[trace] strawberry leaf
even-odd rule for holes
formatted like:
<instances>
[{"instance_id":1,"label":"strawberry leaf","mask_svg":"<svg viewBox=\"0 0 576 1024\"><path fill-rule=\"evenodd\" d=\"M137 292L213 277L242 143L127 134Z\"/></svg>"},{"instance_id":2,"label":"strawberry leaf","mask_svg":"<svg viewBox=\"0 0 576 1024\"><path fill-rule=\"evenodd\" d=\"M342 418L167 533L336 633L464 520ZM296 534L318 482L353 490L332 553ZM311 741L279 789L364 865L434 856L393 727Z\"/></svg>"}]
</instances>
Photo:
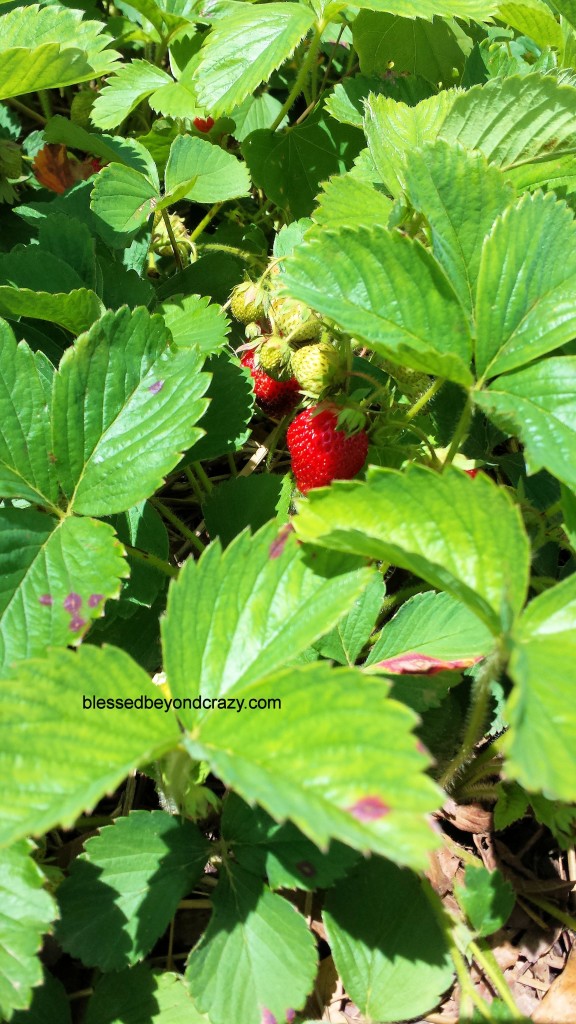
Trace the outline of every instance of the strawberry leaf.
<instances>
[{"instance_id":1,"label":"strawberry leaf","mask_svg":"<svg viewBox=\"0 0 576 1024\"><path fill-rule=\"evenodd\" d=\"M254 682L285 665L331 628L362 593L373 577L371 569L359 569L326 579L309 568L289 526L279 536L276 523L264 527L253 537L244 531L223 552L219 541L213 542L198 561L189 560L169 591L167 612L162 631L166 673L173 697L219 697L234 688ZM182 720L190 726L196 719L194 712L182 713Z\"/></svg>"},{"instance_id":2,"label":"strawberry leaf","mask_svg":"<svg viewBox=\"0 0 576 1024\"><path fill-rule=\"evenodd\" d=\"M559 479L576 490L576 357L552 357L498 378L485 390L476 394L477 404L503 429L521 438L525 446L525 457L529 473L535 473L544 466Z\"/></svg>"},{"instance_id":3,"label":"strawberry leaf","mask_svg":"<svg viewBox=\"0 0 576 1024\"><path fill-rule=\"evenodd\" d=\"M10 1020L14 1010L25 1009L30 1006L33 988L41 984L42 976L42 964L35 954L40 951L43 935L57 915L57 908L53 899L43 887L45 879L40 869L30 855L34 845L29 840L22 840L0 851L0 896L2 903L2 933L0 939L0 1012L4 1020Z\"/></svg>"},{"instance_id":4,"label":"strawberry leaf","mask_svg":"<svg viewBox=\"0 0 576 1024\"><path fill-rule=\"evenodd\" d=\"M52 650L46 658L21 661L0 682L0 716L2 736L0 747L0 767L5 784L0 802L0 845L5 845L27 834L40 834L59 824L69 828L83 810L92 808L104 794L113 791L131 770L160 756L179 744L180 731L176 718L163 707L136 711L131 703L120 709L116 701L163 700L146 673L123 651L112 647L101 649L88 645L76 651ZM111 701L112 706L94 706L94 701Z\"/></svg>"},{"instance_id":5,"label":"strawberry leaf","mask_svg":"<svg viewBox=\"0 0 576 1024\"><path fill-rule=\"evenodd\" d=\"M74 860L69 874L58 889L61 922L57 930L57 938L64 949L88 966L97 966L103 971L117 971L142 959L164 932L176 911L179 901L195 886L202 874L209 851L208 844L194 824L161 811L133 811L87 841L82 855Z\"/></svg>"},{"instance_id":6,"label":"strawberry leaf","mask_svg":"<svg viewBox=\"0 0 576 1024\"><path fill-rule=\"evenodd\" d=\"M193 758L207 760L213 772L248 802L259 804L278 821L290 820L315 844L325 851L331 837L362 851L373 850L400 863L422 868L427 863L427 852L438 844L427 817L443 797L425 771L429 758L419 751L412 730L418 719L413 711L387 696L388 684L382 678L368 677L355 669L333 668L324 662L277 671L251 684L238 683L226 695L235 699L235 709L218 702L195 713L183 742Z\"/></svg>"},{"instance_id":7,"label":"strawberry leaf","mask_svg":"<svg viewBox=\"0 0 576 1024\"><path fill-rule=\"evenodd\" d=\"M441 475L414 464L405 472L376 468L370 470L366 482L334 483L330 488L312 492L306 503L302 502L294 527L302 539L333 549L385 560L413 572L468 606L496 635L509 629L512 617L520 611L526 597L529 565L529 544L518 511L506 495L485 476L472 480L462 472L452 469ZM480 483L481 490L473 490Z\"/></svg>"},{"instance_id":8,"label":"strawberry leaf","mask_svg":"<svg viewBox=\"0 0 576 1024\"><path fill-rule=\"evenodd\" d=\"M161 316L150 316L143 307L132 312L123 306L117 313L108 312L65 353L54 383L53 404L54 451L58 463L61 485L74 511L83 514L104 515L123 511L149 495L160 486L163 477L178 463L181 453L201 435L195 424L207 405L202 399L210 378L200 372L202 357L193 349L173 349Z\"/></svg>"},{"instance_id":9,"label":"strawberry leaf","mask_svg":"<svg viewBox=\"0 0 576 1024\"><path fill-rule=\"evenodd\" d=\"M439 899L431 890L424 892L424 883L412 873L378 857L372 857L358 867L327 894L324 921L338 972L348 993L368 1019L381 1022L394 1022L423 1016L437 1005L443 992L452 984L453 972L445 934L439 923L442 911Z\"/></svg>"},{"instance_id":10,"label":"strawberry leaf","mask_svg":"<svg viewBox=\"0 0 576 1024\"><path fill-rule=\"evenodd\" d=\"M273 71L287 59L314 23L314 13L299 3L267 3L259 8L241 6L227 11L226 18L216 21L202 49L202 58L198 71L198 101L212 112L213 117L230 113L258 86L269 78Z\"/></svg>"},{"instance_id":11,"label":"strawberry leaf","mask_svg":"<svg viewBox=\"0 0 576 1024\"><path fill-rule=\"evenodd\" d=\"M0 665L5 666L18 659L40 655L48 645L68 645L80 643L92 619L102 616L105 600L119 595L121 578L129 574L122 548L109 525L93 520L72 517L56 520L32 509L2 508L0 514Z\"/></svg>"},{"instance_id":12,"label":"strawberry leaf","mask_svg":"<svg viewBox=\"0 0 576 1024\"><path fill-rule=\"evenodd\" d=\"M286 1020L289 1010L302 1007L313 983L317 968L315 943L305 921L285 899L270 891L261 881L238 865L230 864L222 876L213 897L214 911L208 928L189 958L185 976L187 984L199 1009L208 1013L211 1024L227 1024L231 1021L241 1021L245 1024L262 1024L263 1020ZM228 975L217 967L223 963L234 964L234 985L230 984Z\"/></svg>"},{"instance_id":13,"label":"strawberry leaf","mask_svg":"<svg viewBox=\"0 0 576 1024\"><path fill-rule=\"evenodd\" d=\"M576 577L572 576L532 600L519 622L515 633L509 671L516 684L507 704L505 715L510 727L501 742L507 754L506 775L515 779L529 792L541 791L548 799L576 802L576 716L572 696L576 681Z\"/></svg>"}]
</instances>

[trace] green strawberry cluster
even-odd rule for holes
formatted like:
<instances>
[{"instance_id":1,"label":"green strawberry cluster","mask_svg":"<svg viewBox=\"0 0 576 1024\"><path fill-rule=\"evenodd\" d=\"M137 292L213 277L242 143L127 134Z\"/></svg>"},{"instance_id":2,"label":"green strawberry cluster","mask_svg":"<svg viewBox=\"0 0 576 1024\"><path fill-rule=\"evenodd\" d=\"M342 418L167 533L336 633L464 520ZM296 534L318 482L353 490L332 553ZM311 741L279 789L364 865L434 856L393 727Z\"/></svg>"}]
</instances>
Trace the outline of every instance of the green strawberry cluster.
<instances>
[{"instance_id":1,"label":"green strawberry cluster","mask_svg":"<svg viewBox=\"0 0 576 1024\"><path fill-rule=\"evenodd\" d=\"M246 337L254 343L254 366L273 380L281 383L296 380L304 398L316 401L342 386L346 373L346 364L340 351L324 327L319 317L304 303L277 295L263 282L255 283L248 281L239 285L233 290L230 302L231 311L235 318L245 326Z\"/></svg>"}]
</instances>

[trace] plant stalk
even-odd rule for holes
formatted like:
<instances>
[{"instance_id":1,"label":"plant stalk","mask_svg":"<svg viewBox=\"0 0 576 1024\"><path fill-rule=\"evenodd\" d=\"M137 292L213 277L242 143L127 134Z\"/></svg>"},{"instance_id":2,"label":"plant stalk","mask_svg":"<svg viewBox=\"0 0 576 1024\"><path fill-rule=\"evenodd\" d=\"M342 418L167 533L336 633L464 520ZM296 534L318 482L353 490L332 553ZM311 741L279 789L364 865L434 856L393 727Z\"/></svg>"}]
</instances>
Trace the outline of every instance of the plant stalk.
<instances>
[{"instance_id":1,"label":"plant stalk","mask_svg":"<svg viewBox=\"0 0 576 1024\"><path fill-rule=\"evenodd\" d=\"M200 553L204 552L205 546L196 535L179 517L175 515L170 508L157 498L152 498L151 503L184 538L190 542L193 547Z\"/></svg>"},{"instance_id":2,"label":"plant stalk","mask_svg":"<svg viewBox=\"0 0 576 1024\"><path fill-rule=\"evenodd\" d=\"M457 425L448 453L442 465L442 471L451 464L466 436L469 428L472 415L472 404L471 395L468 394L466 403Z\"/></svg>"},{"instance_id":3,"label":"plant stalk","mask_svg":"<svg viewBox=\"0 0 576 1024\"><path fill-rule=\"evenodd\" d=\"M127 553L137 560L154 568L165 575L171 578L177 578L179 574L179 570L174 566L152 554L124 544L124 547Z\"/></svg>"},{"instance_id":4,"label":"plant stalk","mask_svg":"<svg viewBox=\"0 0 576 1024\"><path fill-rule=\"evenodd\" d=\"M489 657L481 668L474 682L472 698L472 706L469 716L464 737L459 751L447 767L438 781L441 786L449 791L457 775L472 756L475 745L482 737L487 714L490 692L490 684L497 671L499 658Z\"/></svg>"},{"instance_id":5,"label":"plant stalk","mask_svg":"<svg viewBox=\"0 0 576 1024\"><path fill-rule=\"evenodd\" d=\"M269 130L273 132L278 128L285 116L289 112L295 101L303 90L309 73L313 63L316 58L320 45L322 33L325 27L325 22L319 21L315 34L312 40L307 54L293 87L280 111L271 126Z\"/></svg>"},{"instance_id":6,"label":"plant stalk","mask_svg":"<svg viewBox=\"0 0 576 1024\"><path fill-rule=\"evenodd\" d=\"M170 219L167 212L164 208L161 212L164 223L171 245L177 267L179 272L183 272L183 266L181 257Z\"/></svg>"}]
</instances>

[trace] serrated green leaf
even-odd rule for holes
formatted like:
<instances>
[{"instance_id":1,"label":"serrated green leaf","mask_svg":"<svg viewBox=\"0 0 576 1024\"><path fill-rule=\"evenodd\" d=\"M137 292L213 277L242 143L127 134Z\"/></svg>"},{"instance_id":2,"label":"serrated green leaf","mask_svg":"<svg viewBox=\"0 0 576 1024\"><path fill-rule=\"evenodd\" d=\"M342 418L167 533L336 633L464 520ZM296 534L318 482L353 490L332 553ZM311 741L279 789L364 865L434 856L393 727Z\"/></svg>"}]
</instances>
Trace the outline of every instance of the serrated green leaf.
<instances>
[{"instance_id":1,"label":"serrated green leaf","mask_svg":"<svg viewBox=\"0 0 576 1024\"><path fill-rule=\"evenodd\" d=\"M402 17L403 11L389 7L390 13L371 13L380 9L377 5L362 4L371 11L361 11L353 26L354 43L359 55L361 69L366 74L386 74L393 62L393 75L407 73L420 76L436 90L441 82L444 87L451 85L460 74L464 66L465 56L453 28L454 23L440 18L441 11L434 11L439 16L424 20L426 13L418 11L416 18ZM393 89L384 90L396 99L406 100L401 94L395 96Z\"/></svg>"},{"instance_id":2,"label":"serrated green leaf","mask_svg":"<svg viewBox=\"0 0 576 1024\"><path fill-rule=\"evenodd\" d=\"M158 187L144 175L130 167L116 163L111 163L98 174L93 188L90 205L94 214L100 218L116 232L126 234L134 234L146 222L160 202L160 195Z\"/></svg>"},{"instance_id":3,"label":"serrated green leaf","mask_svg":"<svg viewBox=\"0 0 576 1024\"><path fill-rule=\"evenodd\" d=\"M242 6L228 9L225 20L216 21L201 51L202 57L198 72L198 98L200 103L212 112L213 117L230 113L289 57L314 23L314 13L299 3L268 3L262 7Z\"/></svg>"},{"instance_id":4,"label":"serrated green leaf","mask_svg":"<svg viewBox=\"0 0 576 1024\"><path fill-rule=\"evenodd\" d=\"M293 127L287 132L258 131L251 134L242 145L242 151L254 180L278 206L287 211L291 219L306 217L310 214L321 182L332 174L341 173L349 168L362 148L363 138L359 131L349 126L336 122L320 109L301 124Z\"/></svg>"},{"instance_id":5,"label":"serrated green leaf","mask_svg":"<svg viewBox=\"0 0 576 1024\"><path fill-rule=\"evenodd\" d=\"M505 375L492 382L488 389L476 394L476 400L485 413L502 428L521 438L525 446L525 456L529 473L536 473L543 466L569 487L576 488L576 357L552 357L513 373Z\"/></svg>"},{"instance_id":6,"label":"serrated green leaf","mask_svg":"<svg viewBox=\"0 0 576 1024\"><path fill-rule=\"evenodd\" d=\"M72 1024L72 1019L68 994L62 983L51 974L45 970L43 984L33 990L32 1001L28 1010L16 1012L12 1018L12 1024L45 1024L49 1020L55 1024Z\"/></svg>"},{"instance_id":7,"label":"serrated green leaf","mask_svg":"<svg viewBox=\"0 0 576 1024\"><path fill-rule=\"evenodd\" d=\"M121 542L125 544L151 554L164 561L169 559L169 540L167 531L162 518L150 502L144 500L121 515L112 517L111 524L116 531ZM123 587L121 598L116 607L121 615L133 612L135 605L151 607L167 583L166 576L150 565L127 554L130 568L130 577Z\"/></svg>"},{"instance_id":8,"label":"serrated green leaf","mask_svg":"<svg viewBox=\"0 0 576 1024\"><path fill-rule=\"evenodd\" d=\"M204 368L212 377L206 393L209 404L198 425L205 433L186 454L183 464L187 465L195 461L212 460L224 454L239 450L250 436L251 431L250 424L254 407L254 392L249 371L241 366L237 358L223 352L208 358Z\"/></svg>"},{"instance_id":9,"label":"serrated green leaf","mask_svg":"<svg viewBox=\"0 0 576 1024\"><path fill-rule=\"evenodd\" d=\"M386 228L393 206L392 201L372 186L357 179L350 173L331 177L323 186L323 191L317 196L318 206L313 212L313 219L319 226L335 229L346 226L369 226L378 225Z\"/></svg>"},{"instance_id":10,"label":"serrated green leaf","mask_svg":"<svg viewBox=\"0 0 576 1024\"><path fill-rule=\"evenodd\" d=\"M135 59L129 63L117 68L97 97L91 112L91 119L94 125L102 129L116 128L142 101L162 86L173 82L172 78L160 68L142 59Z\"/></svg>"},{"instance_id":11,"label":"serrated green leaf","mask_svg":"<svg viewBox=\"0 0 576 1024\"><path fill-rule=\"evenodd\" d=\"M333 841L327 854L323 853L291 823L279 824L260 808L251 808L234 793L228 795L225 802L221 825L223 838L240 865L260 878L267 877L270 887L274 889L294 887L310 891L320 888L328 888L338 878L343 876L359 860L359 854L341 843Z\"/></svg>"},{"instance_id":12,"label":"serrated green leaf","mask_svg":"<svg viewBox=\"0 0 576 1024\"><path fill-rule=\"evenodd\" d=\"M464 885L455 884L454 891L460 905L476 932L483 937L493 934L505 925L514 907L516 899L513 887L510 882L506 880L498 869L489 872L483 865L476 866L470 863L465 870Z\"/></svg>"},{"instance_id":13,"label":"serrated green leaf","mask_svg":"<svg viewBox=\"0 0 576 1024\"><path fill-rule=\"evenodd\" d=\"M219 538L223 546L227 545L245 528L250 527L252 534L270 520L277 518L277 507L281 499L284 477L270 473L259 473L244 477L238 476L232 477L213 489L203 506L206 528L211 539ZM278 520L286 522L286 518Z\"/></svg>"},{"instance_id":14,"label":"serrated green leaf","mask_svg":"<svg viewBox=\"0 0 576 1024\"><path fill-rule=\"evenodd\" d=\"M207 760L213 772L246 801L259 804L278 821L290 820L316 845L325 850L331 837L360 850L379 852L401 863L423 868L436 841L426 815L441 802L441 793L425 773L427 757L417 749L416 738L410 733L417 720L413 711L387 697L388 684L381 678L366 676L352 668L332 668L324 662L283 669L252 683L235 685L228 693L235 698L236 711L222 706L197 711L191 732L184 734L183 742L193 758Z\"/></svg>"},{"instance_id":15,"label":"serrated green leaf","mask_svg":"<svg viewBox=\"0 0 576 1024\"><path fill-rule=\"evenodd\" d=\"M48 645L79 644L91 619L101 616L104 600L118 596L121 578L128 574L122 548L109 525L88 519L70 518L57 520L31 509L3 508L0 513L0 665L5 666L18 659L41 655Z\"/></svg>"},{"instance_id":16,"label":"serrated green leaf","mask_svg":"<svg viewBox=\"0 0 576 1024\"><path fill-rule=\"evenodd\" d=\"M190 955L184 977L199 1009L208 1013L211 1024L228 1024L232 1021L241 1021L245 1024L261 1024L265 1011L274 1019L286 1019L288 1010L302 1007L313 984L317 968L315 943L305 921L286 900L269 890L254 876L233 863L221 877L213 898L214 909L210 923L200 942ZM234 965L234 985L230 984L218 964Z\"/></svg>"},{"instance_id":17,"label":"serrated green leaf","mask_svg":"<svg viewBox=\"0 0 576 1024\"><path fill-rule=\"evenodd\" d=\"M51 438L47 413L47 403L38 361L25 341L18 344L9 326L3 320L0 324L0 493L6 498L20 497L30 502L52 507L58 499L58 487L54 464L49 457Z\"/></svg>"},{"instance_id":18,"label":"serrated green leaf","mask_svg":"<svg viewBox=\"0 0 576 1024\"><path fill-rule=\"evenodd\" d=\"M481 150L490 162L507 170L573 147L576 141L574 122L576 111L576 88L558 83L553 76L532 73L525 75L496 79L474 87L456 98L440 130L440 137L450 142L459 141L465 148Z\"/></svg>"},{"instance_id":19,"label":"serrated green leaf","mask_svg":"<svg viewBox=\"0 0 576 1024\"><path fill-rule=\"evenodd\" d=\"M49 120L44 130L45 141L49 143L62 143L71 148L98 156L107 162L122 163L145 175L153 182L158 183L155 163L145 146L138 140L88 131L60 115L56 115Z\"/></svg>"},{"instance_id":20,"label":"serrated green leaf","mask_svg":"<svg viewBox=\"0 0 576 1024\"><path fill-rule=\"evenodd\" d=\"M49 255L50 261L59 260L73 268L81 284L95 292L99 289L95 255L95 242L87 226L77 219L61 213L48 215L40 224L37 247L44 256Z\"/></svg>"},{"instance_id":21,"label":"serrated green leaf","mask_svg":"<svg viewBox=\"0 0 576 1024\"><path fill-rule=\"evenodd\" d=\"M166 929L181 899L192 889L202 875L209 850L208 843L193 823L160 811L137 811L100 830L99 835L88 839L83 852L72 864L69 875L58 888L60 915L57 937L64 950L81 960L86 966L99 967L103 972L120 970L143 959Z\"/></svg>"},{"instance_id":22,"label":"serrated green leaf","mask_svg":"<svg viewBox=\"0 0 576 1024\"><path fill-rule=\"evenodd\" d=\"M198 203L212 203L248 195L250 187L250 180L246 166L233 155L203 139L187 135L179 135L172 144L165 171L165 184L167 193L174 192L187 182L192 182L191 186L184 191L183 196Z\"/></svg>"},{"instance_id":23,"label":"serrated green leaf","mask_svg":"<svg viewBox=\"0 0 576 1024\"><path fill-rule=\"evenodd\" d=\"M193 349L170 349L168 333L161 317L151 316L143 307L132 312L123 306L119 311L107 313L65 353L54 381L53 404L53 446L59 470L61 485L74 511L84 514L105 515L123 511L154 492L166 474L178 463L181 453L200 436L200 430L194 426L207 405L201 398L208 384L208 376L200 372L203 357Z\"/></svg>"},{"instance_id":24,"label":"serrated green leaf","mask_svg":"<svg viewBox=\"0 0 576 1024\"><path fill-rule=\"evenodd\" d=\"M576 226L572 211L552 194L526 195L498 219L484 245L478 277L476 363L477 373L485 378L515 369L568 342L576 332L576 303L573 298L576 282Z\"/></svg>"},{"instance_id":25,"label":"serrated green leaf","mask_svg":"<svg viewBox=\"0 0 576 1024\"><path fill-rule=\"evenodd\" d=\"M414 654L444 661L456 661L484 656L490 652L494 643L492 635L482 622L461 603L446 593L428 592L416 595L405 602L393 618L384 626L365 663L365 667Z\"/></svg>"},{"instance_id":26,"label":"serrated green leaf","mask_svg":"<svg viewBox=\"0 0 576 1024\"><path fill-rule=\"evenodd\" d=\"M433 256L419 243L395 231L387 231L379 227L354 229L342 227L339 231L315 232L286 263L285 287L293 297L299 298L321 313L333 319L347 332L369 344L371 348L408 367L441 376L465 385L471 381L470 368L471 342L464 312L450 284Z\"/></svg>"},{"instance_id":27,"label":"serrated green leaf","mask_svg":"<svg viewBox=\"0 0 576 1024\"><path fill-rule=\"evenodd\" d=\"M562 52L564 44L562 29L549 5L541 0L505 0L499 7L498 17L507 24L516 29L519 34L527 36L534 40L540 48L552 47Z\"/></svg>"},{"instance_id":28,"label":"serrated green leaf","mask_svg":"<svg viewBox=\"0 0 576 1024\"><path fill-rule=\"evenodd\" d=\"M395 1022L423 1015L439 1003L441 994L452 984L453 971L445 935L438 921L441 910L438 898L430 889L425 895L422 882L414 874L380 858L372 857L358 867L327 894L324 915L324 920L336 967L349 995L370 1021ZM437 910L432 909L431 900L437 901Z\"/></svg>"},{"instance_id":29,"label":"serrated green leaf","mask_svg":"<svg viewBox=\"0 0 576 1024\"><path fill-rule=\"evenodd\" d=\"M101 649L88 645L76 651L52 650L46 658L20 662L0 683L1 730L0 763L5 784L0 802L1 813L0 844L5 845L27 834L40 834L60 824L69 828L81 812L94 806L103 795L114 790L130 771L157 758L178 744L181 733L176 718L164 710L117 708L116 700L156 699L160 696L147 674L123 651L112 647ZM115 706L101 709L84 705L84 699L112 700Z\"/></svg>"},{"instance_id":30,"label":"serrated green leaf","mask_svg":"<svg viewBox=\"0 0 576 1024\"><path fill-rule=\"evenodd\" d=\"M549 799L576 802L576 716L572 696L576 680L576 577L572 576L533 600L518 623L509 668L515 685L506 707L506 718L511 726L501 741L507 756L506 775L518 781L529 792L541 792Z\"/></svg>"},{"instance_id":31,"label":"serrated green leaf","mask_svg":"<svg viewBox=\"0 0 576 1024\"><path fill-rule=\"evenodd\" d=\"M496 790L497 794L497 800L494 806L494 830L500 831L524 817L528 809L529 799L523 788L515 782L504 781L497 784Z\"/></svg>"},{"instance_id":32,"label":"serrated green leaf","mask_svg":"<svg viewBox=\"0 0 576 1024\"><path fill-rule=\"evenodd\" d=\"M529 544L517 509L504 492L484 475L473 479L453 468L440 475L419 465L411 465L405 473L376 467L369 470L367 482L335 482L331 487L311 492L309 498L300 503L299 514L294 521L295 530L302 539L329 548L387 561L409 570L468 606L496 634L510 626L510 616L521 611L527 592L529 561Z\"/></svg>"},{"instance_id":33,"label":"serrated green leaf","mask_svg":"<svg viewBox=\"0 0 576 1024\"><path fill-rule=\"evenodd\" d=\"M100 299L93 291L82 288L56 294L24 288L17 288L6 286L0 286L0 315L7 316L29 317L55 323L76 335L87 328L103 313L103 306Z\"/></svg>"},{"instance_id":34,"label":"serrated green leaf","mask_svg":"<svg viewBox=\"0 0 576 1024\"><path fill-rule=\"evenodd\" d=\"M378 95L382 93L395 99L413 105L430 96L433 90L423 79L412 75L384 78L377 74L369 76L357 75L339 82L326 100L326 108L334 118L362 129L364 114L364 102L370 94ZM366 44L372 43L378 52L380 37L377 32L374 36L372 19L376 18L378 26L382 16L362 13L354 21L355 44L361 60L360 44L361 40ZM388 62L384 61L382 66L378 63L377 71L387 71ZM360 34L359 26L365 27L366 31Z\"/></svg>"},{"instance_id":35,"label":"serrated green leaf","mask_svg":"<svg viewBox=\"0 0 576 1024\"><path fill-rule=\"evenodd\" d=\"M14 1010L25 1009L31 1004L33 988L42 982L42 965L36 955L40 950L43 935L49 928L57 913L57 908L53 899L43 888L45 879L40 869L30 855L33 844L26 839L0 851L0 1012L5 1020L11 1020Z\"/></svg>"},{"instance_id":36,"label":"serrated green leaf","mask_svg":"<svg viewBox=\"0 0 576 1024\"><path fill-rule=\"evenodd\" d=\"M343 665L354 665L369 639L381 609L386 589L382 577L378 574L348 612L329 633L314 645L321 655Z\"/></svg>"},{"instance_id":37,"label":"serrated green leaf","mask_svg":"<svg viewBox=\"0 0 576 1024\"><path fill-rule=\"evenodd\" d=\"M355 6L368 10L388 13L411 19L422 18L431 20L435 17L457 17L482 21L489 19L498 9L494 0L442 0L438 3L434 0L361 0Z\"/></svg>"},{"instance_id":38,"label":"serrated green leaf","mask_svg":"<svg viewBox=\"0 0 576 1024\"><path fill-rule=\"evenodd\" d=\"M507 173L508 180L513 184L517 192L541 188L547 191L555 190L562 195L571 195L576 189L576 163L573 153L569 152L546 160L539 160L533 163L524 164L511 168Z\"/></svg>"},{"instance_id":39,"label":"serrated green leaf","mask_svg":"<svg viewBox=\"0 0 576 1024\"><path fill-rule=\"evenodd\" d=\"M485 236L489 234L494 221L514 198L514 192L501 172L488 164L482 154L468 152L460 147L439 141L408 153L405 171L406 191L411 204L426 217L431 229L433 253L446 272L464 307L473 315L476 296L476 286ZM484 292L494 302L494 294L489 287ZM480 303L484 295L479 288Z\"/></svg>"},{"instance_id":40,"label":"serrated green leaf","mask_svg":"<svg viewBox=\"0 0 576 1024\"><path fill-rule=\"evenodd\" d=\"M106 48L113 38L102 31L105 27L101 22L84 20L84 11L71 10L59 5L42 6L31 4L25 7L16 8L0 18L0 100L38 90L57 88L99 77L114 71L121 54Z\"/></svg>"},{"instance_id":41,"label":"serrated green leaf","mask_svg":"<svg viewBox=\"0 0 576 1024\"><path fill-rule=\"evenodd\" d=\"M174 295L160 306L160 311L171 334L174 344L179 348L188 348L197 347L199 351L207 355L215 353L226 344L230 323L219 305L211 302L210 296L188 295Z\"/></svg>"},{"instance_id":42,"label":"serrated green leaf","mask_svg":"<svg viewBox=\"0 0 576 1024\"><path fill-rule=\"evenodd\" d=\"M269 93L265 92L261 95L248 97L233 111L232 115L235 122L235 128L231 135L241 143L254 131L271 128L283 104ZM287 122L286 116L278 127L283 128Z\"/></svg>"},{"instance_id":43,"label":"serrated green leaf","mask_svg":"<svg viewBox=\"0 0 576 1024\"><path fill-rule=\"evenodd\" d=\"M422 101L413 107L384 96L370 96L366 102L364 124L370 153L378 173L393 198L401 196L405 186L405 159L412 150L436 139L444 121L458 94L455 90L446 90Z\"/></svg>"},{"instance_id":44,"label":"serrated green leaf","mask_svg":"<svg viewBox=\"0 0 576 1024\"><path fill-rule=\"evenodd\" d=\"M97 981L86 1011L85 1024L209 1024L208 1019L197 1011L181 975L172 972L152 973L145 963L130 969L101 976Z\"/></svg>"},{"instance_id":45,"label":"serrated green leaf","mask_svg":"<svg viewBox=\"0 0 576 1024\"><path fill-rule=\"evenodd\" d=\"M163 622L163 640L166 670L171 692L175 697L196 696L217 697L236 687L253 682L279 668L331 628L364 590L372 577L371 570L354 571L326 579L307 567L304 557L289 530L278 539L277 525L272 522L253 537L247 532L241 535L223 552L219 542L212 543L197 562L189 560L169 592L167 614ZM192 711L182 718L187 724L192 723L196 717Z\"/></svg>"}]
</instances>

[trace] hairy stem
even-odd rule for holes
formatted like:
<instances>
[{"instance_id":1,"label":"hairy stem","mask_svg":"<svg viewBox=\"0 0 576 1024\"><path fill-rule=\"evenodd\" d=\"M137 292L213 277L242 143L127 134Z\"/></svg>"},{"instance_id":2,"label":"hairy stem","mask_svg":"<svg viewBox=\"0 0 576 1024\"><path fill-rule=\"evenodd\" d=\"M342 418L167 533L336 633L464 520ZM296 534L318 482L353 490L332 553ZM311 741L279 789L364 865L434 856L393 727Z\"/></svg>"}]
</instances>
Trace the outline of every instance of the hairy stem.
<instances>
[{"instance_id":1,"label":"hairy stem","mask_svg":"<svg viewBox=\"0 0 576 1024\"><path fill-rule=\"evenodd\" d=\"M204 552L205 546L196 535L168 506L158 499L152 497L151 503L182 536L200 553Z\"/></svg>"},{"instance_id":2,"label":"hairy stem","mask_svg":"<svg viewBox=\"0 0 576 1024\"><path fill-rule=\"evenodd\" d=\"M276 118L270 127L270 131L274 132L280 124L293 105L295 101L303 90L313 63L316 59L321 40L321 36L326 24L322 20L318 25L307 54L293 87Z\"/></svg>"},{"instance_id":3,"label":"hairy stem","mask_svg":"<svg viewBox=\"0 0 576 1024\"><path fill-rule=\"evenodd\" d=\"M163 221L170 241L176 264L181 273L183 269L183 265L174 232L167 212L164 208L161 212Z\"/></svg>"},{"instance_id":4,"label":"hairy stem","mask_svg":"<svg viewBox=\"0 0 576 1024\"><path fill-rule=\"evenodd\" d=\"M472 704L463 740L459 750L447 767L438 781L440 785L449 791L457 776L472 756L475 745L482 737L486 720L490 695L490 685L493 679L497 675L499 663L499 656L488 657L480 669L473 683Z\"/></svg>"}]
</instances>

